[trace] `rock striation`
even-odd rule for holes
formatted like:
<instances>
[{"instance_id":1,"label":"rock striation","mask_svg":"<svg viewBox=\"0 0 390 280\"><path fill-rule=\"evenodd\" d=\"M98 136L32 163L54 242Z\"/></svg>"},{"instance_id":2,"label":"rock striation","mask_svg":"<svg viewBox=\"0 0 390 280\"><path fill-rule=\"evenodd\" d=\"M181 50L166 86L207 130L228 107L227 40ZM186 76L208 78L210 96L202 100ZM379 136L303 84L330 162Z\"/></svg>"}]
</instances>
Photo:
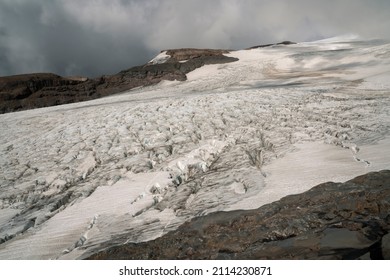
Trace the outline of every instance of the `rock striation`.
<instances>
[{"instance_id":1,"label":"rock striation","mask_svg":"<svg viewBox=\"0 0 390 280\"><path fill-rule=\"evenodd\" d=\"M4 113L35 108L58 105L89 100L117 93L137 87L153 85L163 80L174 80L185 81L187 73L207 64L219 64L237 61L238 59L222 55L229 52L225 50L199 49L178 49L165 51L171 58L163 63L155 64L148 63L144 65L130 68L113 75L106 75L92 79L76 77L65 78L51 73L41 73L0 77L0 113Z\"/></svg>"},{"instance_id":2,"label":"rock striation","mask_svg":"<svg viewBox=\"0 0 390 280\"><path fill-rule=\"evenodd\" d=\"M57 105L75 102L88 100L94 97L98 97L96 88L97 84L95 80L75 78L66 78L50 73L36 73L34 74L19 75L4 77L0 77L0 113L4 113L35 108L52 106Z\"/></svg>"},{"instance_id":3,"label":"rock striation","mask_svg":"<svg viewBox=\"0 0 390 280\"><path fill-rule=\"evenodd\" d=\"M263 206L255 210L224 212L218 212L195 218L176 229L159 238L145 243L133 243L109 248L90 256L89 259L385 259L389 259L390 199L390 170L385 170L360 176L344 183L334 183L330 182L319 185L301 194L287 196L278 201Z\"/></svg>"}]
</instances>

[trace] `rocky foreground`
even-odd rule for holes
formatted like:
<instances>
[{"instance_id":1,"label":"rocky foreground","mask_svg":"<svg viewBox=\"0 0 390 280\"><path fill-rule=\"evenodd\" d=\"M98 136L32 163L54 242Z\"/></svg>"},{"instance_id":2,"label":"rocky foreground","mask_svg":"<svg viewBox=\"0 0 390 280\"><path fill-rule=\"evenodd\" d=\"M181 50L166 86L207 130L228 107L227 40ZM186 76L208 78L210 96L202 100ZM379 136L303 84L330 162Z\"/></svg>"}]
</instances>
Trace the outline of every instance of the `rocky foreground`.
<instances>
[{"instance_id":1,"label":"rocky foreground","mask_svg":"<svg viewBox=\"0 0 390 280\"><path fill-rule=\"evenodd\" d=\"M390 170L384 170L363 175L344 183L325 183L317 186L301 194L287 196L278 201L261 207L255 210L224 212L218 212L195 218L179 227L178 229L152 241L136 244L132 243L107 249L89 257L89 259L390 259Z\"/></svg>"},{"instance_id":2,"label":"rocky foreground","mask_svg":"<svg viewBox=\"0 0 390 280\"><path fill-rule=\"evenodd\" d=\"M49 73L41 73L0 77L0 113L4 113L23 110L91 100L134 88L156 84L163 80L175 80L182 81L186 80L186 74L204 65L211 64L219 64L237 61L236 58L228 57L223 55L228 50L192 49L178 49L165 51L170 58L162 63L149 63L122 71L114 75L107 75L96 78L72 77L63 77Z\"/></svg>"}]
</instances>

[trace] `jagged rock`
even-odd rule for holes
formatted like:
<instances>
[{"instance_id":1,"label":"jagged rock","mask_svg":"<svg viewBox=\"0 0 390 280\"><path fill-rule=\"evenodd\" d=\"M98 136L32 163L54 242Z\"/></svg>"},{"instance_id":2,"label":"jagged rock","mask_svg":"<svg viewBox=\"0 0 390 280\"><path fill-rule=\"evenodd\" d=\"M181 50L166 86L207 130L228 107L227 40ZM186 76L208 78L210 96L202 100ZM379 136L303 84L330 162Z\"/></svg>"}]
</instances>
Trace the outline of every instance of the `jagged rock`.
<instances>
[{"instance_id":1,"label":"jagged rock","mask_svg":"<svg viewBox=\"0 0 390 280\"><path fill-rule=\"evenodd\" d=\"M91 99L92 96L96 94L96 87L97 81L84 78L66 78L50 73L38 73L34 74L19 75L4 77L0 77L0 113L4 113L34 108L51 106L87 100Z\"/></svg>"},{"instance_id":2,"label":"jagged rock","mask_svg":"<svg viewBox=\"0 0 390 280\"><path fill-rule=\"evenodd\" d=\"M390 199L390 170L365 174L344 183L326 183L319 185L304 193L285 197L278 201L261 207L255 210L224 212L218 212L196 218L184 224L177 229L155 240L143 243L129 244L113 247L99 252L89 257L91 259L359 259L389 259Z\"/></svg>"}]
</instances>

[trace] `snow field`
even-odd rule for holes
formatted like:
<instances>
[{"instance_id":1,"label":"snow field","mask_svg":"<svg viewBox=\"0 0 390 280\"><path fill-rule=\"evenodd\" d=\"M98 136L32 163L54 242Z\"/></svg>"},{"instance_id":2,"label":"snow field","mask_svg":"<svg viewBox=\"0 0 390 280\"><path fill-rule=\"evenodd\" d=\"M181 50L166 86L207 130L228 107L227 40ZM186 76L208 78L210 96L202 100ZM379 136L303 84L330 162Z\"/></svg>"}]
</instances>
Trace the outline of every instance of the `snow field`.
<instances>
[{"instance_id":1,"label":"snow field","mask_svg":"<svg viewBox=\"0 0 390 280\"><path fill-rule=\"evenodd\" d=\"M193 217L216 211L255 208L290 194L301 192L325 181L344 181L366 172L389 168L390 86L386 78L389 71L390 45L356 41L345 42L327 41L269 48L231 52L229 56L238 57L239 61L221 65L207 65L188 74L188 80L184 82L163 82L156 86L138 89L99 100L1 115L0 120L0 187L0 259L73 259L83 257L103 247L128 242L139 242L156 238Z\"/></svg>"}]
</instances>

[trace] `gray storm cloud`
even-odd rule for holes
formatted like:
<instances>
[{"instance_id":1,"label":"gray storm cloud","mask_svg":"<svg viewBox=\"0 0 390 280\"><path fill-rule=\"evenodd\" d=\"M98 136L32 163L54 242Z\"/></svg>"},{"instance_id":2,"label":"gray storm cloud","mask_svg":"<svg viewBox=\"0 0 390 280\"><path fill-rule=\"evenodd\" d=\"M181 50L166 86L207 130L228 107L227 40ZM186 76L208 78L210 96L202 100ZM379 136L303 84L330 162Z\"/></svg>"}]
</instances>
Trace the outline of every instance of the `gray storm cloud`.
<instances>
[{"instance_id":1,"label":"gray storm cloud","mask_svg":"<svg viewBox=\"0 0 390 280\"><path fill-rule=\"evenodd\" d=\"M149 60L162 49L186 47L220 48L239 49L258 44L274 42L283 40L308 41L350 33L354 33L364 38L375 38L390 39L390 0L330 0L326 1L308 0L283 0L279 1L259 0L165 0L107 0L54 0L50 1L38 0L0 0L0 76L34 72L52 72L62 75L83 75L92 77L97 75L114 73Z\"/></svg>"}]
</instances>

